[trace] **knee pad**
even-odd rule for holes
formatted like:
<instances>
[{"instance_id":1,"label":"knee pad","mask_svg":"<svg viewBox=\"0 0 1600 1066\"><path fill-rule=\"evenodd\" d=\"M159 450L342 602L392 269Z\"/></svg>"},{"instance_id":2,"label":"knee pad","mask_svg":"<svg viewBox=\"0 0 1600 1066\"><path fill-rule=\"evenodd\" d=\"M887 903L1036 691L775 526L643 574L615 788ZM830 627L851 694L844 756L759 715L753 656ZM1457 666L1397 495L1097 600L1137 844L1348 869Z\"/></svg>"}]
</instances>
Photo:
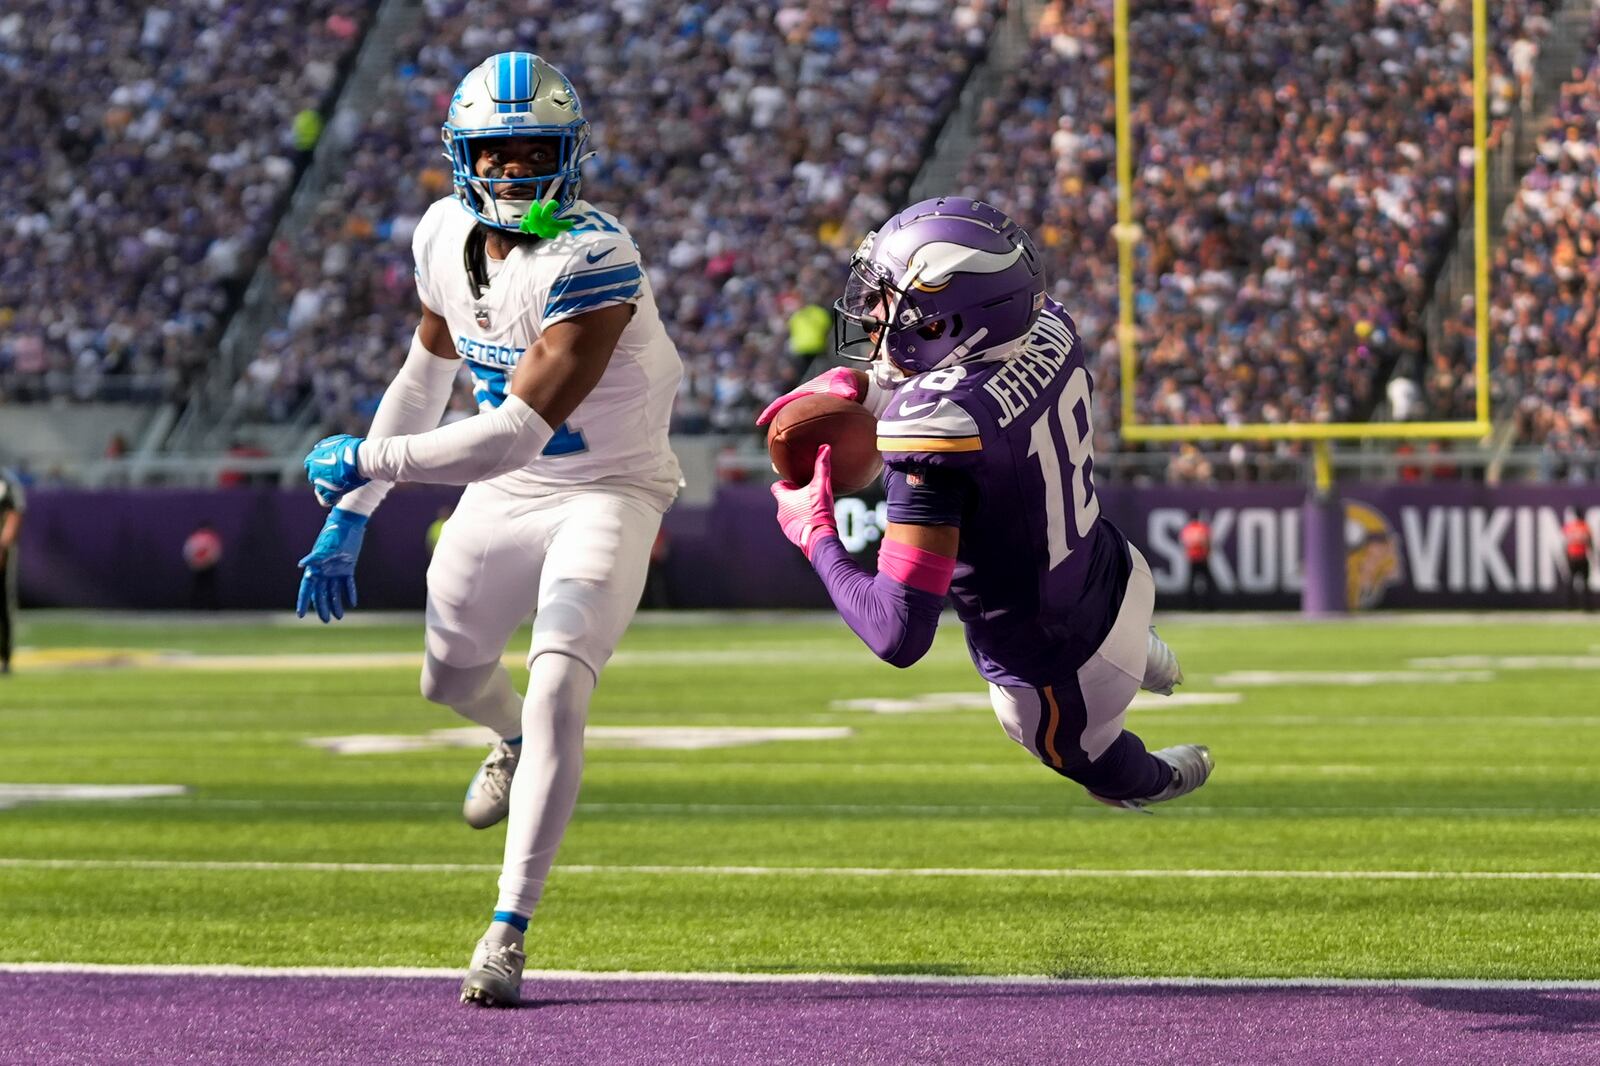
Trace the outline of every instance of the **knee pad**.
<instances>
[{"instance_id":1,"label":"knee pad","mask_svg":"<svg viewBox=\"0 0 1600 1066\"><path fill-rule=\"evenodd\" d=\"M529 665L540 655L553 652L575 660L597 675L611 655L622 629L608 616L608 591L594 583L573 578L554 582L551 594L540 606L534 619Z\"/></svg>"},{"instance_id":2,"label":"knee pad","mask_svg":"<svg viewBox=\"0 0 1600 1066\"><path fill-rule=\"evenodd\" d=\"M481 693L500 667L500 662L494 661L471 667L457 667L444 663L428 653L425 658L420 684L421 695L429 701L450 706L468 703Z\"/></svg>"}]
</instances>

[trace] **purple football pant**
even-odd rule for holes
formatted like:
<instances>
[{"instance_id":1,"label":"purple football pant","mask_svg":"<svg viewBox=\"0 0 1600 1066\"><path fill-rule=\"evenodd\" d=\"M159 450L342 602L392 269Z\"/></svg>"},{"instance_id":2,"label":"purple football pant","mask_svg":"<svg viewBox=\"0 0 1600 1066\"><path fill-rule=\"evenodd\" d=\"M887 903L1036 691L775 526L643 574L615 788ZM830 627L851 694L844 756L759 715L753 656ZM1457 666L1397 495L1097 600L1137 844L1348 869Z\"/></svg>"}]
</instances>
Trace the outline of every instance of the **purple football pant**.
<instances>
[{"instance_id":1,"label":"purple football pant","mask_svg":"<svg viewBox=\"0 0 1600 1066\"><path fill-rule=\"evenodd\" d=\"M1170 782L1171 766L1147 753L1141 739L1123 728L1126 712L1144 677L1149 646L1148 635L1156 591L1145 557L1130 545L1133 566L1117 617L1102 645L1075 674L1056 684L1035 688L990 685L991 703L1007 734L1050 768L1108 799L1140 798L1161 791Z\"/></svg>"}]
</instances>

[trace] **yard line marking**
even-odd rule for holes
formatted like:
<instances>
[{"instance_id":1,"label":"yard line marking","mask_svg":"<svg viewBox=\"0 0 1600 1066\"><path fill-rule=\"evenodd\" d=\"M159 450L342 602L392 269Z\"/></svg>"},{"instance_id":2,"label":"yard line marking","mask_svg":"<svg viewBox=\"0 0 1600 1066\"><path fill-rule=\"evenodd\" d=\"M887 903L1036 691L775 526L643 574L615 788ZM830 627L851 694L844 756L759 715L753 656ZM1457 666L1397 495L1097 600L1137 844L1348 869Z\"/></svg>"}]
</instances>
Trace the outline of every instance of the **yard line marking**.
<instances>
[{"instance_id":1,"label":"yard line marking","mask_svg":"<svg viewBox=\"0 0 1600 1066\"><path fill-rule=\"evenodd\" d=\"M837 804L759 803L733 804L583 801L576 808L579 814L699 814L708 815L855 814L891 817L949 817L967 815L1051 815L1061 817L1123 817L1118 812L1093 806L1049 803L1029 804ZM1430 816L1447 817L1593 816L1600 813L1600 807L1480 806L1422 806L1326 805L1223 806L1192 804L1163 810L1162 817L1229 816L1270 817L1370 817L1384 815L1411 818ZM460 807L457 802L267 799L193 797L146 801L169 809L173 806L218 809L261 810L286 809L331 810L455 811Z\"/></svg>"},{"instance_id":2,"label":"yard line marking","mask_svg":"<svg viewBox=\"0 0 1600 1066\"><path fill-rule=\"evenodd\" d=\"M1047 975L866 974L851 972L722 972L527 970L523 977L530 981L634 982L647 981L695 983L776 984L841 983L849 984L930 985L961 987L1016 986L1069 989L1114 986L1132 988L1192 987L1197 988L1278 989L1290 988L1333 989L1391 988L1500 991L1600 991L1600 980L1534 979L1273 977L1055 977ZM0 962L0 974L46 974L273 978L386 979L460 979L461 968L419 967L250 966L235 964L106 964L59 962Z\"/></svg>"},{"instance_id":3,"label":"yard line marking","mask_svg":"<svg viewBox=\"0 0 1600 1066\"><path fill-rule=\"evenodd\" d=\"M602 813L692 814L762 814L766 813L920 815L943 816L1002 814L1050 814L1068 817L1122 817L1116 811L1056 804L1017 805L807 804L722 804L599 802L579 803L579 812ZM1335 806L1220 806L1190 805L1162 810L1162 816L1209 815L1370 816L1384 814L1406 817L1427 816L1532 816L1543 815L1590 816L1600 813L1600 807Z\"/></svg>"},{"instance_id":4,"label":"yard line marking","mask_svg":"<svg viewBox=\"0 0 1600 1066\"><path fill-rule=\"evenodd\" d=\"M659 750L701 750L753 746L775 742L842 740L854 735L851 727L731 726L589 726L585 733L585 746L590 749ZM367 734L304 738L303 744L343 755L368 755L428 751L452 748L483 748L498 741L498 737L485 726L439 728L424 734Z\"/></svg>"},{"instance_id":5,"label":"yard line marking","mask_svg":"<svg viewBox=\"0 0 1600 1066\"><path fill-rule=\"evenodd\" d=\"M1165 869L1011 868L687 865L636 864L632 865L570 864L555 867L566 874L700 876L915 878L1054 879L1198 879L1432 881L1559 881L1600 882L1600 871L1392 870L1247 869ZM424 873L499 872L499 864L473 863L431 863L283 862L204 860L0 858L0 868L39 869L114 869L279 872Z\"/></svg>"},{"instance_id":6,"label":"yard line marking","mask_svg":"<svg viewBox=\"0 0 1600 1066\"><path fill-rule=\"evenodd\" d=\"M116 665L149 670L161 669L208 672L294 669L305 670L343 670L364 668L421 667L424 656L414 651L396 652L306 653L235 653L209 654L145 652ZM846 645L797 648L665 649L616 652L607 662L607 667L762 666L826 661L833 665L876 666L874 659L860 655L857 649ZM967 661L964 651L935 649L928 657L934 660ZM526 666L525 652L506 652L500 661L510 667Z\"/></svg>"},{"instance_id":7,"label":"yard line marking","mask_svg":"<svg viewBox=\"0 0 1600 1066\"><path fill-rule=\"evenodd\" d=\"M24 784L0 783L0 810L8 810L24 804L48 802L107 802L126 803L143 799L178 797L188 792L187 786L179 784L118 785L81 784Z\"/></svg>"},{"instance_id":8,"label":"yard line marking","mask_svg":"<svg viewBox=\"0 0 1600 1066\"><path fill-rule=\"evenodd\" d=\"M1488 682L1495 678L1491 670L1436 671L1432 670L1348 671L1277 671L1255 670L1230 672L1213 676L1212 683L1225 687L1310 685L1315 686L1367 686L1397 684L1443 684Z\"/></svg>"},{"instance_id":9,"label":"yard line marking","mask_svg":"<svg viewBox=\"0 0 1600 1066\"><path fill-rule=\"evenodd\" d=\"M390 668L420 668L424 657L416 651L390 651L327 653L199 653L153 649L68 649L25 653L19 662L39 672L92 669L150 671L218 672L348 670ZM701 666L754 667L824 662L834 667L876 668L876 660L843 643L836 646L823 645L785 648L661 649L616 652L608 661L608 668ZM965 651L953 647L929 651L928 661L966 662ZM513 668L526 666L526 653L506 652L500 662Z\"/></svg>"},{"instance_id":10,"label":"yard line marking","mask_svg":"<svg viewBox=\"0 0 1600 1066\"><path fill-rule=\"evenodd\" d=\"M863 711L876 714L912 714L977 710L988 711L992 709L990 694L984 691L930 693L908 697L881 697L834 700L828 705L832 711ZM1162 696L1153 693L1139 692L1133 698L1128 710L1167 710L1190 706L1229 705L1242 702L1242 694L1226 692L1191 692Z\"/></svg>"},{"instance_id":11,"label":"yard line marking","mask_svg":"<svg viewBox=\"0 0 1600 1066\"><path fill-rule=\"evenodd\" d=\"M1479 655L1458 655L1441 657L1415 658L1408 660L1408 666L1420 669L1449 669L1552 670L1600 670L1600 655L1525 655L1503 656Z\"/></svg>"},{"instance_id":12,"label":"yard line marking","mask_svg":"<svg viewBox=\"0 0 1600 1066\"><path fill-rule=\"evenodd\" d=\"M1600 716L1572 715L1568 716L1552 715L1460 714L1443 709L1438 715L1353 716L1312 714L1296 715L1207 714L1201 713L1181 715L1182 724L1203 723L1207 725L1335 725L1368 726L1419 725L1437 728L1467 722L1500 723L1521 726L1564 726L1600 724ZM1160 712L1152 711L1141 716L1141 721L1149 722L1160 716Z\"/></svg>"}]
</instances>

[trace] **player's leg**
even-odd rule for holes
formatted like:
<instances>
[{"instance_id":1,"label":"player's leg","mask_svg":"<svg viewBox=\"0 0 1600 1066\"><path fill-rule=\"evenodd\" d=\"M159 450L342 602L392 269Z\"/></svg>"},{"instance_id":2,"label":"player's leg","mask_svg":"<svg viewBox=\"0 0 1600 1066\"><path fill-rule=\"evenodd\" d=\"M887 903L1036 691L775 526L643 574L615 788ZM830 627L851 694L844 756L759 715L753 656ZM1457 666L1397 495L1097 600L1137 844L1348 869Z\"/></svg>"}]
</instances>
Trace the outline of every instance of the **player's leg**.
<instances>
[{"instance_id":1,"label":"player's leg","mask_svg":"<svg viewBox=\"0 0 1600 1066\"><path fill-rule=\"evenodd\" d=\"M583 737L588 705L599 675L632 617L644 585L650 550L660 523L660 513L639 499L611 492L587 491L565 499L544 565L530 656L530 681L522 718L523 748L520 768L512 784L504 863L493 921L476 951L462 991L463 1002L506 1006L518 1002L524 932L540 897L578 796L583 764Z\"/></svg>"},{"instance_id":2,"label":"player's leg","mask_svg":"<svg viewBox=\"0 0 1600 1066\"><path fill-rule=\"evenodd\" d=\"M1093 657L1063 683L1035 689L991 687L992 704L1006 732L1052 769L1085 786L1094 798L1117 805L1138 807L1183 795L1199 787L1209 775L1212 763L1206 748L1188 744L1150 753L1137 735L1123 728L1127 709L1138 689L1156 674L1155 681L1181 680L1175 657L1149 624L1154 604L1154 584L1143 556L1131 547L1133 568L1114 626Z\"/></svg>"},{"instance_id":3,"label":"player's leg","mask_svg":"<svg viewBox=\"0 0 1600 1066\"><path fill-rule=\"evenodd\" d=\"M473 777L463 803L463 817L475 828L485 828L504 819L520 751L522 697L515 689L501 660L510 635L532 612L537 599L543 545L539 536L540 510L525 511L529 504L469 486L451 520L445 524L428 571L425 658L421 681L421 695L490 730L500 737Z\"/></svg>"}]
</instances>

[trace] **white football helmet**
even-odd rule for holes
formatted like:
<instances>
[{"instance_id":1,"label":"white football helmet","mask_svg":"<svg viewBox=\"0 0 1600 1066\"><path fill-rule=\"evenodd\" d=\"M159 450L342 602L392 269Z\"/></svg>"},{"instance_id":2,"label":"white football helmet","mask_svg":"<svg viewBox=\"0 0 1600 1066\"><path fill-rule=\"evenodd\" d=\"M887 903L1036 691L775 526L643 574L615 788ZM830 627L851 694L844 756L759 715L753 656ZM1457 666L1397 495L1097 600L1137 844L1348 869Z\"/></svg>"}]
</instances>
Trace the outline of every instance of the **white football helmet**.
<instances>
[{"instance_id":1,"label":"white football helmet","mask_svg":"<svg viewBox=\"0 0 1600 1066\"><path fill-rule=\"evenodd\" d=\"M451 163L455 194L481 223L499 229L516 231L534 200L556 200L558 212L567 210L581 193L580 168L589 131L577 93L566 77L542 58L530 52L507 52L492 56L463 77L454 95L441 134ZM479 142L487 138L546 137L559 143L559 168L555 173L528 178L486 178L476 175L474 164ZM516 186L532 186L533 199L505 198L506 191Z\"/></svg>"}]
</instances>

